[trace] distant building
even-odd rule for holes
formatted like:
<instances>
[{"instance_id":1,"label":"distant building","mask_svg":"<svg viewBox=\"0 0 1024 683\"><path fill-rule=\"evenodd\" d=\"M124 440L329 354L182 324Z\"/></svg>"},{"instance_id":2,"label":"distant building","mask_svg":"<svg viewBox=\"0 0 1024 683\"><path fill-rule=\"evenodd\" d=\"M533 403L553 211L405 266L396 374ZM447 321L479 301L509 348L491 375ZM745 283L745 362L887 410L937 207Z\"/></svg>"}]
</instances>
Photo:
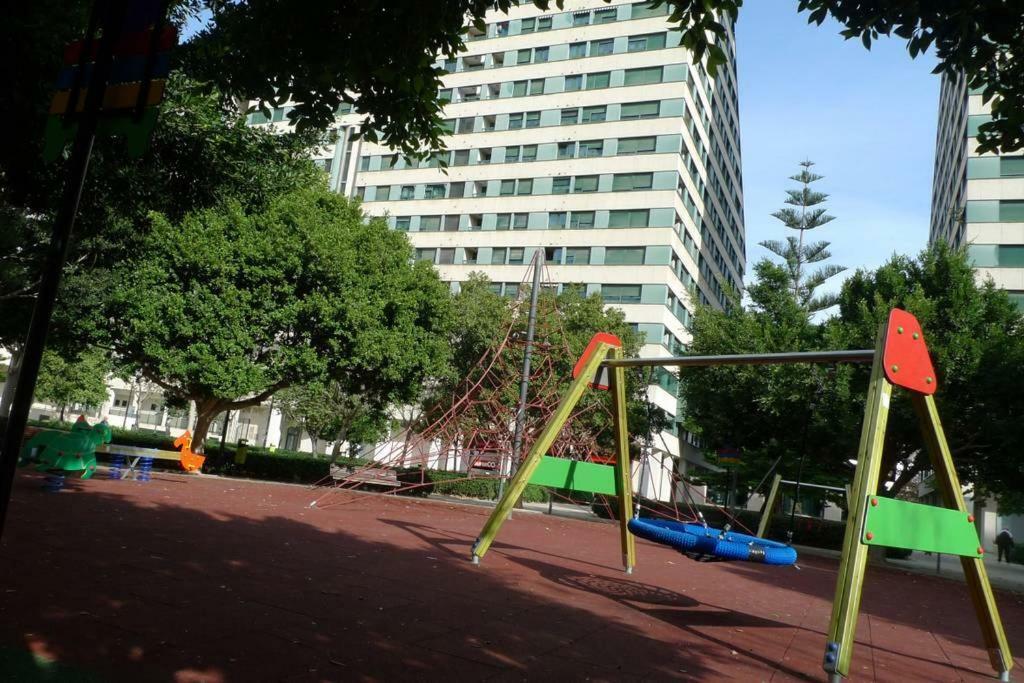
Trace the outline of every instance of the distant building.
<instances>
[{"instance_id":1,"label":"distant building","mask_svg":"<svg viewBox=\"0 0 1024 683\"><path fill-rule=\"evenodd\" d=\"M945 241L955 246L966 246L980 279L990 278L1024 309L1024 149L1010 155L978 154L976 139L979 126L991 119L990 109L979 92L969 91L963 77L942 77L935 159L931 219L930 242Z\"/></svg>"}]
</instances>

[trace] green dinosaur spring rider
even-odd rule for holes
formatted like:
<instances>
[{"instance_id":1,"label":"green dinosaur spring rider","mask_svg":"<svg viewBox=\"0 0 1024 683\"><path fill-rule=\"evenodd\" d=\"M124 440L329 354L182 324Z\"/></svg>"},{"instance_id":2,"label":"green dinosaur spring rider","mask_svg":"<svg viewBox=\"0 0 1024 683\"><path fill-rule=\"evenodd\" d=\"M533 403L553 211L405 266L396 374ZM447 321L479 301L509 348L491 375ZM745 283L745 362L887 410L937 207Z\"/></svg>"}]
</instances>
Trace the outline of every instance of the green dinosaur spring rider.
<instances>
[{"instance_id":1,"label":"green dinosaur spring rider","mask_svg":"<svg viewBox=\"0 0 1024 683\"><path fill-rule=\"evenodd\" d=\"M33 463L37 464L36 469L49 473L52 477L48 480L47 489L59 490L63 484L64 472L82 472L81 479L89 479L94 473L97 467L95 452L97 446L112 441L112 431L105 420L91 426L84 416L80 416L70 432L51 430L42 430L33 435L23 447L19 464L24 466Z\"/></svg>"}]
</instances>

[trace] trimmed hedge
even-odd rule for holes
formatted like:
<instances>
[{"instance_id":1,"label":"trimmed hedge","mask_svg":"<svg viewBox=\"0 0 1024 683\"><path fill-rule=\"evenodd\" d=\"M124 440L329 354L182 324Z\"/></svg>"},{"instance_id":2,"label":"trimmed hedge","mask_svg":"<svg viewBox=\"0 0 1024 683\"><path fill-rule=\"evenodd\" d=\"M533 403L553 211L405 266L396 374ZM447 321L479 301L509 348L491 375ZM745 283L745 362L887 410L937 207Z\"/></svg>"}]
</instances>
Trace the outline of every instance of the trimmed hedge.
<instances>
[{"instance_id":1,"label":"trimmed hedge","mask_svg":"<svg viewBox=\"0 0 1024 683\"><path fill-rule=\"evenodd\" d=\"M409 468L399 471L398 478L404 483L415 485L415 487L400 491L399 495L423 497L435 494L486 500L498 500L498 480L491 478L466 479L466 473L434 470L422 470L418 468ZM522 497L525 502L546 502L548 498L546 490L542 487L528 484ZM426 480L421 486L421 477Z\"/></svg>"}]
</instances>

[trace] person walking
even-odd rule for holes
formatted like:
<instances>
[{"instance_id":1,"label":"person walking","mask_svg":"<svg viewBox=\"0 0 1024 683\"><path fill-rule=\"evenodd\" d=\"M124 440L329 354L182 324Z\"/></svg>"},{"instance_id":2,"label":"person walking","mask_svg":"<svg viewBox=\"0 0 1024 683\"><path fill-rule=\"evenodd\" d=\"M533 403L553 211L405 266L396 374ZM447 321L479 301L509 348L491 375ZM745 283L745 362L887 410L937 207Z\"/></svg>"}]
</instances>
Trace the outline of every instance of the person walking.
<instances>
[{"instance_id":1,"label":"person walking","mask_svg":"<svg viewBox=\"0 0 1024 683\"><path fill-rule=\"evenodd\" d=\"M1005 556L1006 562L1010 563L1010 553L1015 545L1012 534L1008 528L1003 528L994 541L998 550L997 562L1001 562Z\"/></svg>"}]
</instances>

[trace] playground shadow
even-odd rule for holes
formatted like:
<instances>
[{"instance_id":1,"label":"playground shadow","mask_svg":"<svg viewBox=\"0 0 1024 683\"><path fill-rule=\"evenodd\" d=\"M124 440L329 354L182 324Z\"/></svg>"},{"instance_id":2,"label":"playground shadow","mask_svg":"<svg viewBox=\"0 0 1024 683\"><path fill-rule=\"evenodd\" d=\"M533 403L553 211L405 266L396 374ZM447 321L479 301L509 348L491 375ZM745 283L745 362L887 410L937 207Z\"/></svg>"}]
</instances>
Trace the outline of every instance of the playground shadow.
<instances>
[{"instance_id":1,"label":"playground shadow","mask_svg":"<svg viewBox=\"0 0 1024 683\"><path fill-rule=\"evenodd\" d=\"M380 522L379 497L347 508L342 516L307 510L308 493L301 489L206 480L166 483L71 481L63 494L43 494L36 474L18 477L5 536L0 544L0 649L31 654L14 657L22 668L37 662L36 680L47 680L52 662L104 680L244 681L589 679L616 680L686 678L721 679L721 668L705 666L700 653L681 654L637 625L610 618L615 612L601 603L565 599L565 592L593 592L612 605L618 599L648 604L692 606L694 601L651 586L629 598L613 580L592 581L564 572L558 591L539 589L531 567L509 563L497 571L483 571L467 562L469 545L462 539L463 552L444 552ZM387 509L388 517L424 512ZM585 649L587 658L565 654ZM543 562L549 575L560 568Z\"/></svg>"},{"instance_id":2,"label":"playground shadow","mask_svg":"<svg viewBox=\"0 0 1024 683\"><path fill-rule=\"evenodd\" d=\"M638 580L638 576L624 578L617 567L595 563L569 550L559 556L534 548L498 540L491 546L509 562L531 570L555 585L600 596L681 631L718 653L727 652L752 660L759 671L769 667L796 679L820 680L819 657L824 649L829 608L834 592L838 564L833 560L813 557L801 561L802 570L739 563L693 563L693 570L708 570L697 576L687 571L688 583L701 591L701 600ZM928 652L900 647L897 641L877 639L859 631L858 648L868 645L891 664L897 660L908 666L939 667L936 676L991 676L986 662L976 656L984 648L965 593L962 604L950 604L944 585L930 583L927 578L881 568L877 575L869 572L868 584L875 581L875 590L867 589L860 614L897 624L902 637L922 638L933 646ZM470 537L453 531L411 521L387 520L388 524L400 528L443 553L466 558L471 544ZM797 649L805 654L810 647L813 673L788 666L770 643L784 643L786 636L801 643ZM817 616L809 620L794 613L781 620L754 614L768 602L786 608L768 611L811 610ZM943 635L963 646L957 648L966 658L951 657L941 645L936 651L934 635ZM1003 618L1014 625L1007 629L1012 642L1020 642L1018 622L1011 611ZM701 590L708 581L735 588L735 592ZM784 596L789 590L809 599L795 604ZM755 597L759 592L770 596L757 605L741 596ZM641 552L651 563L656 560L647 553L655 547L644 542ZM650 564L645 562L639 577L649 576ZM762 592L744 582L748 579L765 587ZM741 611L714 603L733 606L746 605ZM1019 615L1020 601L1013 601ZM768 636L774 630L781 635Z\"/></svg>"}]
</instances>

